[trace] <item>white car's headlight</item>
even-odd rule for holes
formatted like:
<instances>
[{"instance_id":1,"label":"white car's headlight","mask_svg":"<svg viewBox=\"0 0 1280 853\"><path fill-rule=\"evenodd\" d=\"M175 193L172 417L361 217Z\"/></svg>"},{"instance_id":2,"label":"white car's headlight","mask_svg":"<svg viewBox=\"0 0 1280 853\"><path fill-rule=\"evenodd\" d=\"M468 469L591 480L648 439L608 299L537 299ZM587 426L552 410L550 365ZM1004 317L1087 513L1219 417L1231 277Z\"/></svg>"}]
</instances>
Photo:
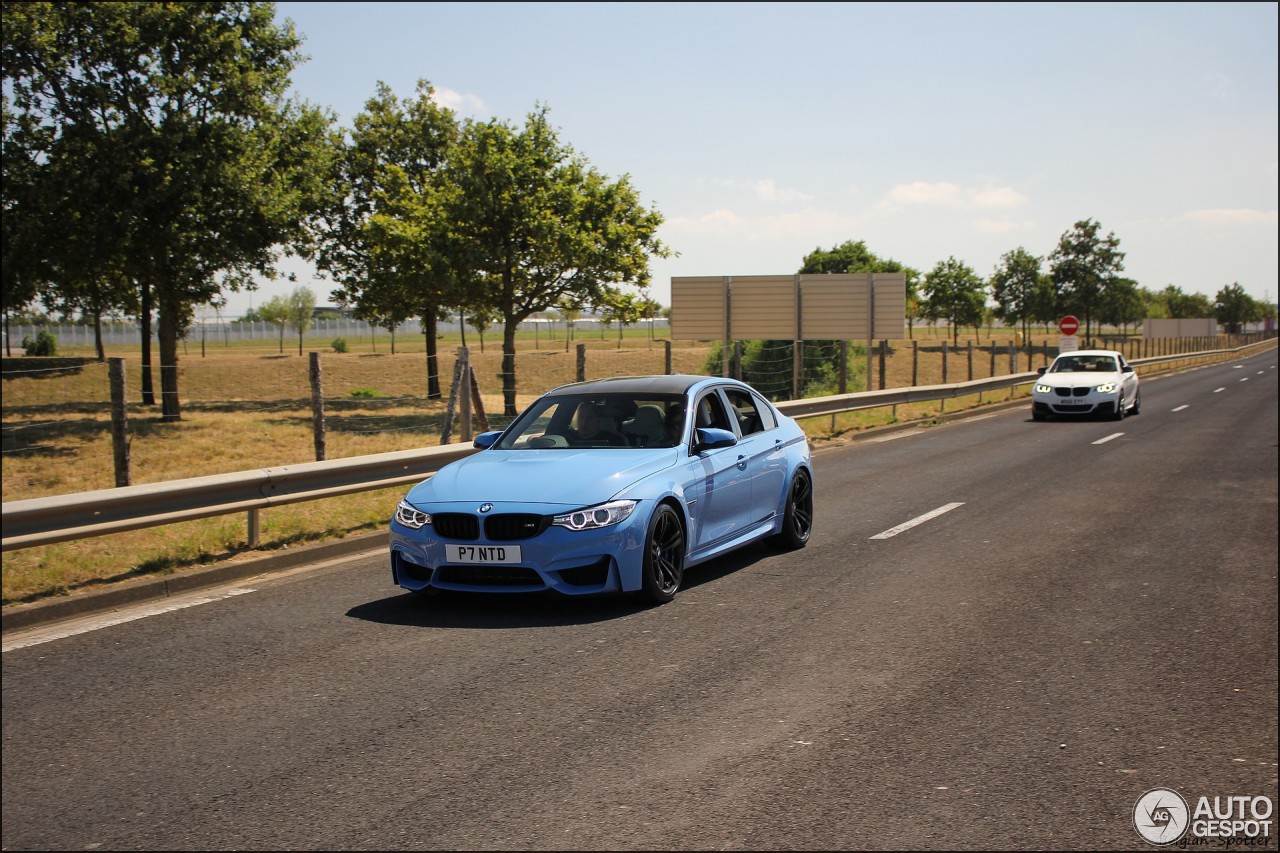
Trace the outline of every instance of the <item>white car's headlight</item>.
<instances>
[{"instance_id":1,"label":"white car's headlight","mask_svg":"<svg viewBox=\"0 0 1280 853\"><path fill-rule=\"evenodd\" d=\"M395 520L407 527L418 529L431 523L431 516L415 508L405 500L400 500L395 512Z\"/></svg>"},{"instance_id":2,"label":"white car's headlight","mask_svg":"<svg viewBox=\"0 0 1280 853\"><path fill-rule=\"evenodd\" d=\"M1034 389L1036 393L1041 393L1043 394L1050 393L1052 389L1051 386L1042 384L1037 384Z\"/></svg>"},{"instance_id":3,"label":"white car's headlight","mask_svg":"<svg viewBox=\"0 0 1280 853\"><path fill-rule=\"evenodd\" d=\"M552 524L574 530L585 530L602 528L618 524L627 519L635 509L637 502L630 500L619 500L554 516Z\"/></svg>"},{"instance_id":4,"label":"white car's headlight","mask_svg":"<svg viewBox=\"0 0 1280 853\"><path fill-rule=\"evenodd\" d=\"M1103 393L1110 393L1115 391L1118 387L1117 383L1111 382L1102 384L1096 387L1096 391Z\"/></svg>"}]
</instances>

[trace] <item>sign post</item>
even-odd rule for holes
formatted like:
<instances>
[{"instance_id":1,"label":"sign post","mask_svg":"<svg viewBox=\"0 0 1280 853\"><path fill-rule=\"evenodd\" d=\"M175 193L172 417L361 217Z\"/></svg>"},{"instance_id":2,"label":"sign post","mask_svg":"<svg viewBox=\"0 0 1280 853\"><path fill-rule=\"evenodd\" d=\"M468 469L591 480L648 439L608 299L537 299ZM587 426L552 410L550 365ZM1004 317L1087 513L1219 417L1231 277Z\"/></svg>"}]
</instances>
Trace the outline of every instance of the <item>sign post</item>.
<instances>
[{"instance_id":1,"label":"sign post","mask_svg":"<svg viewBox=\"0 0 1280 853\"><path fill-rule=\"evenodd\" d=\"M1071 314L1061 318L1058 323L1061 334L1059 345L1059 352L1075 351L1079 349L1079 340L1076 334L1079 328L1079 319Z\"/></svg>"}]
</instances>

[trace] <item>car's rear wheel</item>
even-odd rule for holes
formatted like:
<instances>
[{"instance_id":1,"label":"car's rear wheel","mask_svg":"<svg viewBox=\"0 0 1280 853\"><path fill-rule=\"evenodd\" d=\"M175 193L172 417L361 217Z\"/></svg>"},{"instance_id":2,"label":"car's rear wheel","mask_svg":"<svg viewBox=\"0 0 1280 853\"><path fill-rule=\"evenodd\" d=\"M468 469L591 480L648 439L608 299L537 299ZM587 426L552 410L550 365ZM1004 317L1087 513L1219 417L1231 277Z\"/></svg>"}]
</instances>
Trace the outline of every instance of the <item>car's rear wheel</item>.
<instances>
[{"instance_id":1,"label":"car's rear wheel","mask_svg":"<svg viewBox=\"0 0 1280 853\"><path fill-rule=\"evenodd\" d=\"M669 504L659 504L649 522L645 546L641 595L644 599L655 604L667 603L673 599L682 582L685 553L685 541L683 525L677 512Z\"/></svg>"},{"instance_id":2,"label":"car's rear wheel","mask_svg":"<svg viewBox=\"0 0 1280 853\"><path fill-rule=\"evenodd\" d=\"M1140 412L1140 391L1136 391L1132 407L1130 413L1132 415L1138 415Z\"/></svg>"},{"instance_id":3,"label":"car's rear wheel","mask_svg":"<svg viewBox=\"0 0 1280 853\"><path fill-rule=\"evenodd\" d=\"M806 546L811 534L813 519L813 495L812 482L806 471L800 469L795 475L790 486L784 513L782 529L772 540L775 545L792 551Z\"/></svg>"}]
</instances>

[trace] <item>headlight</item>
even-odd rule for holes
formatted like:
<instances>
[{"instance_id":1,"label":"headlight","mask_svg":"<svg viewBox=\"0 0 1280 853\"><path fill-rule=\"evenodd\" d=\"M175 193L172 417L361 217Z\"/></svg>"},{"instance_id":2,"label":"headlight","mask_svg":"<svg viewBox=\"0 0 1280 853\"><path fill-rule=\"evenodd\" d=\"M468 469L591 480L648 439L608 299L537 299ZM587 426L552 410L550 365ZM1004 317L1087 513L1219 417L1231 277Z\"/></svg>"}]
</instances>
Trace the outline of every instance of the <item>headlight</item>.
<instances>
[{"instance_id":1,"label":"headlight","mask_svg":"<svg viewBox=\"0 0 1280 853\"><path fill-rule=\"evenodd\" d=\"M400 500L395 512L395 520L407 527L417 529L431 523L431 516L415 508L405 500Z\"/></svg>"},{"instance_id":2,"label":"headlight","mask_svg":"<svg viewBox=\"0 0 1280 853\"><path fill-rule=\"evenodd\" d=\"M1040 393L1044 394L1052 392L1051 386L1042 384L1037 384L1034 389L1036 393Z\"/></svg>"},{"instance_id":3,"label":"headlight","mask_svg":"<svg viewBox=\"0 0 1280 853\"><path fill-rule=\"evenodd\" d=\"M1118 388L1117 383L1111 382L1113 383L1105 383L1096 387L1096 391L1103 393L1112 393Z\"/></svg>"},{"instance_id":4,"label":"headlight","mask_svg":"<svg viewBox=\"0 0 1280 853\"><path fill-rule=\"evenodd\" d=\"M637 502L630 500L620 500L555 516L552 523L572 530L585 530L602 528L618 524L627 519L635 509Z\"/></svg>"}]
</instances>

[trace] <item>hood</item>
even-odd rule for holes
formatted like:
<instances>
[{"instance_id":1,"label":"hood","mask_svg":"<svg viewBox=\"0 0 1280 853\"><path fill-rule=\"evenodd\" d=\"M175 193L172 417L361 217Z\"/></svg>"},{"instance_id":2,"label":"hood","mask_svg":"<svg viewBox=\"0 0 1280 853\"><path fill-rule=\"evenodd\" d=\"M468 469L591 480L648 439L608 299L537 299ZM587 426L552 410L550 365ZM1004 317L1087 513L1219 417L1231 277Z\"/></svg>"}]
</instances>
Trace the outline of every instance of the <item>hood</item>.
<instances>
[{"instance_id":1,"label":"hood","mask_svg":"<svg viewBox=\"0 0 1280 853\"><path fill-rule=\"evenodd\" d=\"M1124 374L1117 372L1081 371L1063 371L1059 372L1042 374L1037 381L1050 385L1096 386L1109 382L1120 382Z\"/></svg>"},{"instance_id":2,"label":"hood","mask_svg":"<svg viewBox=\"0 0 1280 853\"><path fill-rule=\"evenodd\" d=\"M491 448L445 466L432 477L411 489L406 499L419 506L434 502L469 501L540 503L579 507L603 502L642 478L673 465L677 457L677 449L542 449L500 450Z\"/></svg>"}]
</instances>

